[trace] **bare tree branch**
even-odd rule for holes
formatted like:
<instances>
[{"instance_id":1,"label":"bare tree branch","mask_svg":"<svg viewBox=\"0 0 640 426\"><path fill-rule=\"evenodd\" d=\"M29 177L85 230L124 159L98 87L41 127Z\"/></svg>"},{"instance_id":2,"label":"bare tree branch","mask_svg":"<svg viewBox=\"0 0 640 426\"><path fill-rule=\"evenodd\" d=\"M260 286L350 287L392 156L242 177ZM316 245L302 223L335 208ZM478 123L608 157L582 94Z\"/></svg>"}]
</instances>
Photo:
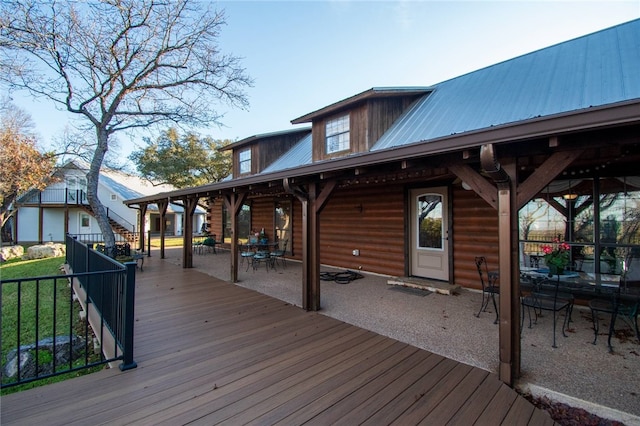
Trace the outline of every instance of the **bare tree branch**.
<instances>
[{"instance_id":1,"label":"bare tree branch","mask_svg":"<svg viewBox=\"0 0 640 426\"><path fill-rule=\"evenodd\" d=\"M140 128L162 123L177 123L183 126L202 126L217 124L222 116L213 106L223 104L246 109L248 103L244 88L253 84L237 57L220 53L218 38L225 23L224 13L212 9L210 4L187 0L156 1L152 0L102 0L87 2L67 0L52 3L33 0L7 0L0 3L0 81L13 90L28 90L34 97L44 97L69 112L85 119L93 129L96 142L87 179L88 198L109 247L114 245L113 236L97 194L97 182L99 171L109 147L112 134L125 130Z\"/></svg>"}]
</instances>

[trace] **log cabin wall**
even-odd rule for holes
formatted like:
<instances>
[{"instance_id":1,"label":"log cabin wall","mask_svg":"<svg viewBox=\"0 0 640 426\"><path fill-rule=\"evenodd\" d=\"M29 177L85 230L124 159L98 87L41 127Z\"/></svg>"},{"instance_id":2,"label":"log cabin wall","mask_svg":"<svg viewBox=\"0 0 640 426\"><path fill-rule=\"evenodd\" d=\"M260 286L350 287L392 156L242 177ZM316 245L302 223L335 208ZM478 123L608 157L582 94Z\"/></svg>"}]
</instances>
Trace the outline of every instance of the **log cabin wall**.
<instances>
[{"instance_id":1,"label":"log cabin wall","mask_svg":"<svg viewBox=\"0 0 640 426\"><path fill-rule=\"evenodd\" d=\"M270 197L251 198L251 228L256 232L260 232L263 227L268 239L272 240L274 236L273 234L274 220L274 198ZM247 238L241 235L240 238Z\"/></svg>"},{"instance_id":2,"label":"log cabin wall","mask_svg":"<svg viewBox=\"0 0 640 426\"><path fill-rule=\"evenodd\" d=\"M455 185L453 191L453 242L452 247L454 271L453 282L464 287L480 289L481 285L475 263L475 256L485 256L490 269L498 269L498 216L495 210L473 191L465 191L459 185Z\"/></svg>"},{"instance_id":3,"label":"log cabin wall","mask_svg":"<svg viewBox=\"0 0 640 426\"><path fill-rule=\"evenodd\" d=\"M406 275L406 213L405 184L361 184L336 188L320 216L321 263L347 269L357 270L361 267L364 271L394 276ZM498 220L496 211L472 191L466 191L456 184L452 191L453 218L452 223L452 254L454 269L452 281L464 287L480 289L480 285L475 262L475 256L484 255L493 269L498 268ZM259 232L263 226L269 238L273 238L274 214L274 197L257 197L249 200L251 206L252 228ZM291 259L301 260L302 250L302 204L296 199L292 197L292 234L289 247ZM210 232L223 236L222 199L216 199L210 212ZM359 257L351 253L356 249L360 251Z\"/></svg>"},{"instance_id":4,"label":"log cabin wall","mask_svg":"<svg viewBox=\"0 0 640 426\"><path fill-rule=\"evenodd\" d=\"M216 235L218 240L224 237L229 237L224 235L223 224L223 208L224 202L222 198L212 198L212 202L210 202L207 216L208 218L209 232Z\"/></svg>"},{"instance_id":5,"label":"log cabin wall","mask_svg":"<svg viewBox=\"0 0 640 426\"><path fill-rule=\"evenodd\" d=\"M320 217L320 263L356 270L360 267L366 271L395 276L405 274L405 190L402 184L364 184L335 189ZM360 256L354 256L352 252L359 249Z\"/></svg>"}]
</instances>

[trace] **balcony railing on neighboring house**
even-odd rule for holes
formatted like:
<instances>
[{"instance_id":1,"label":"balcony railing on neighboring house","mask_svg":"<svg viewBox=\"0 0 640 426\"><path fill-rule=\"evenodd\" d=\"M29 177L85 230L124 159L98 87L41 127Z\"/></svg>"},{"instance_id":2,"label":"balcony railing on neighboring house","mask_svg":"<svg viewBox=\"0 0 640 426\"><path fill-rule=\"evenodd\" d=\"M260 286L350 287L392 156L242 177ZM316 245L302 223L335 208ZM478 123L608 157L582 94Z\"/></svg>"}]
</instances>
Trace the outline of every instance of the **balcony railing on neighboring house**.
<instances>
[{"instance_id":1,"label":"balcony railing on neighboring house","mask_svg":"<svg viewBox=\"0 0 640 426\"><path fill-rule=\"evenodd\" d=\"M18 205L30 206L34 205L41 206L67 206L71 205L80 207L89 213L95 216L92 209L89 205L86 192L82 190L60 189L55 189L49 188L42 191L34 191L23 197L19 201ZM114 231L129 242L133 242L137 241L136 226L110 209L106 208L107 217Z\"/></svg>"},{"instance_id":2,"label":"balcony railing on neighboring house","mask_svg":"<svg viewBox=\"0 0 640 426\"><path fill-rule=\"evenodd\" d=\"M22 198L19 202L21 204L35 204L39 205L46 204L60 204L81 205L88 204L86 192L82 190L62 189L49 188L42 191L34 191Z\"/></svg>"},{"instance_id":3,"label":"balcony railing on neighboring house","mask_svg":"<svg viewBox=\"0 0 640 426\"><path fill-rule=\"evenodd\" d=\"M89 248L84 244L67 235L66 242L66 263L71 273L60 275L0 281L2 296L2 341L1 346L3 374L0 387L5 388L74 371L83 370L104 364L122 361L119 366L122 371L137 366L133 359L134 304L135 290L135 263L122 264Z\"/></svg>"}]
</instances>

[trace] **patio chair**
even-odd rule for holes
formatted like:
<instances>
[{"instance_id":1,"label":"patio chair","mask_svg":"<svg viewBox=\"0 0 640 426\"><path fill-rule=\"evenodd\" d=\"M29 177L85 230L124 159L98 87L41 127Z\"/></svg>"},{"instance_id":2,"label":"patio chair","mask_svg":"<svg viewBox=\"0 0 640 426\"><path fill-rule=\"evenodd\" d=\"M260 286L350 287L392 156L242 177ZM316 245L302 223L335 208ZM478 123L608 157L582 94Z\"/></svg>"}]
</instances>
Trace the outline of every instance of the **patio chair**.
<instances>
[{"instance_id":1,"label":"patio chair","mask_svg":"<svg viewBox=\"0 0 640 426\"><path fill-rule=\"evenodd\" d=\"M559 297L559 293L558 289L560 280L558 279L552 280L545 278L535 282L530 295L522 295L521 300L522 309L521 330L524 324L524 308L526 308L529 318L529 328L532 328L532 324L536 322L541 315L541 311L550 311L553 316L553 342L552 347L557 349L556 340L556 327L558 315L564 311L565 317L563 322L562 333L564 337L568 337L565 332L570 313L571 302L569 300ZM545 292L540 292L539 289L546 285L553 284L555 290L551 293ZM534 310L535 321L532 321L531 309Z\"/></svg>"},{"instance_id":2,"label":"patio chair","mask_svg":"<svg viewBox=\"0 0 640 426\"><path fill-rule=\"evenodd\" d=\"M482 300L480 309L475 317L479 317L481 312L486 311L490 299L492 299L496 317L494 324L498 324L499 313L495 297L497 293L499 296L499 287L496 283L498 278L498 274L494 272L489 272L486 259L484 256L479 256L475 258L476 267L478 271L482 288Z\"/></svg>"},{"instance_id":3,"label":"patio chair","mask_svg":"<svg viewBox=\"0 0 640 426\"><path fill-rule=\"evenodd\" d=\"M254 272L258 269L261 263L264 263L266 271L268 272L270 266L272 266L272 260L269 253L270 252L257 250L252 258L252 264Z\"/></svg>"},{"instance_id":4,"label":"patio chair","mask_svg":"<svg viewBox=\"0 0 640 426\"><path fill-rule=\"evenodd\" d=\"M599 313L609 315L609 330L607 344L609 352L613 352L611 338L615 331L615 323L618 318L624 319L635 333L636 338L640 344L640 335L638 327L638 316L640 308L640 280L629 280L630 272L627 268L621 275L619 285L615 290L610 292L609 297L592 299L589 303L589 307L591 311L594 331L594 339L593 344L596 344L599 331ZM625 265L630 265L633 260L629 257Z\"/></svg>"},{"instance_id":5,"label":"patio chair","mask_svg":"<svg viewBox=\"0 0 640 426\"><path fill-rule=\"evenodd\" d=\"M270 258L272 259L272 263L275 267L276 262L279 260L283 267L284 268L286 268L285 256L287 248L288 243L288 239L284 239L280 244L279 248L275 249L270 252Z\"/></svg>"},{"instance_id":6,"label":"patio chair","mask_svg":"<svg viewBox=\"0 0 640 426\"><path fill-rule=\"evenodd\" d=\"M247 263L246 270L247 272L249 268L252 264L253 257L255 256L255 252L252 249L250 244L240 244L239 246L241 261L241 265L246 261Z\"/></svg>"},{"instance_id":7,"label":"patio chair","mask_svg":"<svg viewBox=\"0 0 640 426\"><path fill-rule=\"evenodd\" d=\"M216 246L216 244L215 237L207 237L202 243L203 246L207 248L207 251L217 254L215 246Z\"/></svg>"}]
</instances>

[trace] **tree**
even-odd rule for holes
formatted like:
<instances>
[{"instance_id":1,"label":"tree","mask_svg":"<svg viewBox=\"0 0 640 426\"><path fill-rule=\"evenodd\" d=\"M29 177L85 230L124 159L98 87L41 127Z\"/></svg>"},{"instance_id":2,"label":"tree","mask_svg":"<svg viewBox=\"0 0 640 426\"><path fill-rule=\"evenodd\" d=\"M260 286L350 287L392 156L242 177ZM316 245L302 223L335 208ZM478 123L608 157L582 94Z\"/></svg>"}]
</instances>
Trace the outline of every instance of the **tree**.
<instances>
[{"instance_id":1,"label":"tree","mask_svg":"<svg viewBox=\"0 0 640 426\"><path fill-rule=\"evenodd\" d=\"M157 1L151 0L113 0L44 2L40 0L2 1L0 16L0 64L3 68L0 77L11 89L27 89L32 96L47 99L80 119L95 133L96 143L87 178L87 197L104 237L107 251L112 254L115 247L115 237L97 193L99 173L112 136L118 132L130 131L168 122L186 126L202 126L219 123L220 115L211 107L222 101L238 107L247 107L247 100L243 88L252 84L238 58L220 53L217 39L225 22L223 12L212 10L208 5L186 0Z\"/></svg>"},{"instance_id":2,"label":"tree","mask_svg":"<svg viewBox=\"0 0 640 426\"><path fill-rule=\"evenodd\" d=\"M16 113L8 113L4 108L0 125L0 227L4 226L12 214L10 210L18 195L30 189L42 190L50 183L54 181L53 172L55 164L55 156L49 153L42 154L37 148L35 138L29 135L25 127L30 122L22 110L14 110Z\"/></svg>"},{"instance_id":3,"label":"tree","mask_svg":"<svg viewBox=\"0 0 640 426\"><path fill-rule=\"evenodd\" d=\"M155 142L145 138L147 146L141 150L133 152L129 157L136 165L138 172L144 177L154 182L171 184L179 188L191 187L220 181L230 174L232 162L229 152L218 149L232 142L216 140L209 137L201 138L195 133L190 132L180 136L174 127L162 132Z\"/></svg>"}]
</instances>

